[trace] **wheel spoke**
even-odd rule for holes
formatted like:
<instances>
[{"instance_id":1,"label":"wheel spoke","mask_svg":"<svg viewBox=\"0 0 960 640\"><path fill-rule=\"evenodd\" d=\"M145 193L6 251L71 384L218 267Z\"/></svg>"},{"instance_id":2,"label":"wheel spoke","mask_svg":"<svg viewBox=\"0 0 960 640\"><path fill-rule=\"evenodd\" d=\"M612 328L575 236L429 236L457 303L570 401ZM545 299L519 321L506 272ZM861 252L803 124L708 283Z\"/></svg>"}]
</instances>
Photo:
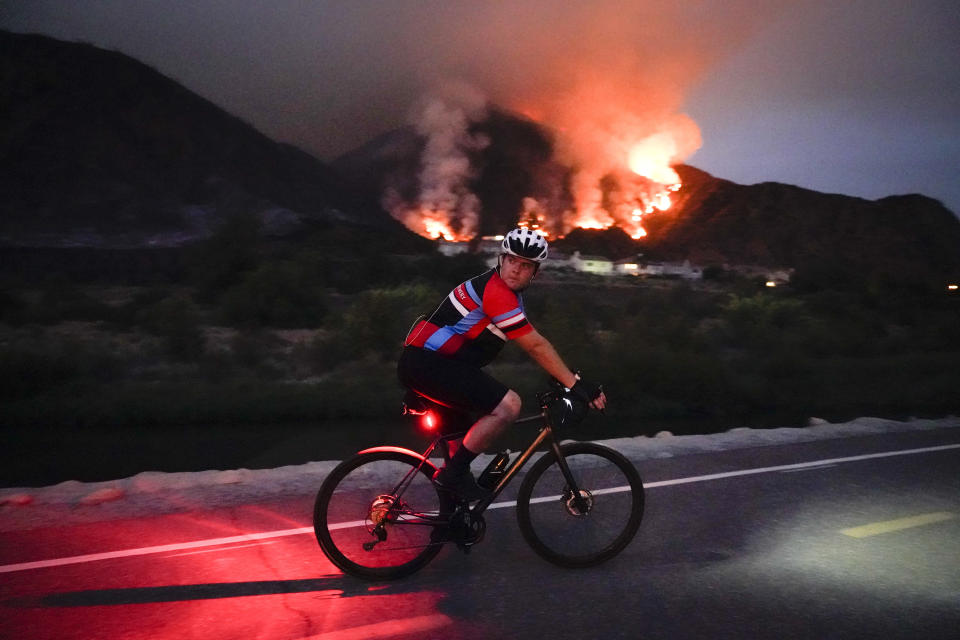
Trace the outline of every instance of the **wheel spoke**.
<instances>
[{"instance_id":1,"label":"wheel spoke","mask_svg":"<svg viewBox=\"0 0 960 640\"><path fill-rule=\"evenodd\" d=\"M411 455L393 451L362 454L343 463L332 472L318 494L315 510L315 528L320 545L331 560L343 570L362 577L379 578L398 577L416 570L436 555L438 548L430 539L440 512L439 496L430 479L430 472L426 467L417 468L419 461ZM383 493L401 485L402 495Z\"/></svg>"},{"instance_id":2,"label":"wheel spoke","mask_svg":"<svg viewBox=\"0 0 960 640\"><path fill-rule=\"evenodd\" d=\"M566 566L585 566L602 562L622 550L634 535L642 516L643 502L642 483L632 464L616 452L592 443L573 443L561 447L567 464L580 491L578 496L573 495L554 457L544 458L530 471L522 486L518 500L518 518L524 535L535 550L550 561Z\"/></svg>"}]
</instances>

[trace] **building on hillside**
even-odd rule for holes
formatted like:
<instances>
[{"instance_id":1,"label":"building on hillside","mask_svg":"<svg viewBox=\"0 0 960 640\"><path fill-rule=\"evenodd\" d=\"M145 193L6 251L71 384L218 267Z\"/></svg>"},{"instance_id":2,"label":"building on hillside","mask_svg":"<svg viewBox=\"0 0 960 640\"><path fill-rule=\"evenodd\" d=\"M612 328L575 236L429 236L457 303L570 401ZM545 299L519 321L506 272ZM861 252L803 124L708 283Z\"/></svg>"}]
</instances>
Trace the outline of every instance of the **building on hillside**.
<instances>
[{"instance_id":1,"label":"building on hillside","mask_svg":"<svg viewBox=\"0 0 960 640\"><path fill-rule=\"evenodd\" d=\"M582 255L579 251L575 251L569 262L569 266L573 267L577 271L599 275L615 275L613 261L603 256Z\"/></svg>"},{"instance_id":2,"label":"building on hillside","mask_svg":"<svg viewBox=\"0 0 960 640\"><path fill-rule=\"evenodd\" d=\"M617 275L631 275L636 276L641 275L640 270L641 265L640 256L634 256L636 257L627 258L619 260L614 263L614 273Z\"/></svg>"},{"instance_id":3,"label":"building on hillside","mask_svg":"<svg viewBox=\"0 0 960 640\"><path fill-rule=\"evenodd\" d=\"M437 250L442 254L448 257L468 252L469 248L469 244L466 242L453 242L442 238L437 241L438 245Z\"/></svg>"},{"instance_id":4,"label":"building on hillside","mask_svg":"<svg viewBox=\"0 0 960 640\"><path fill-rule=\"evenodd\" d=\"M614 272L619 275L674 277L690 280L698 280L703 278L702 268L691 264L688 259L681 263L665 262L643 262L641 255L637 257L619 260L614 264Z\"/></svg>"},{"instance_id":5,"label":"building on hillside","mask_svg":"<svg viewBox=\"0 0 960 640\"><path fill-rule=\"evenodd\" d=\"M644 262L641 255L631 258L614 261L606 257L594 255L584 255L577 251L570 255L555 251L549 251L547 259L541 265L543 269L550 270L568 269L583 273L606 276L624 275L645 276L676 277L691 280L702 279L702 269L698 266L693 265L687 260L681 263L661 262ZM445 255L451 256L470 251L472 244L476 252L486 256L486 264L492 268L497 266L501 247L502 236L484 236L474 243L450 242L442 239L438 241L438 250Z\"/></svg>"}]
</instances>

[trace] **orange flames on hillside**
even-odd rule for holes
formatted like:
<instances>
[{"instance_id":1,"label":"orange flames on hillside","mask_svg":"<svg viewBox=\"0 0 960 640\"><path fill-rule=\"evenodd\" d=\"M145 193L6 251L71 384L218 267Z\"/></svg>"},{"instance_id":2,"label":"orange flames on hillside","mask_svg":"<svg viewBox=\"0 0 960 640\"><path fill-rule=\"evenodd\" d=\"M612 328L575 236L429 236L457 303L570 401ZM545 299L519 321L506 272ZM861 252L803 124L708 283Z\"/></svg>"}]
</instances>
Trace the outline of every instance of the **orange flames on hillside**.
<instances>
[{"instance_id":1,"label":"orange flames on hillside","mask_svg":"<svg viewBox=\"0 0 960 640\"><path fill-rule=\"evenodd\" d=\"M623 159L623 167L600 178L590 175L574 186L579 209L571 219L573 228L602 229L618 226L635 239L645 237L647 232L642 223L643 217L654 212L669 210L673 204L672 194L680 189L682 185L680 178L670 164L675 154L675 146L671 137L665 134L656 134L629 146Z\"/></svg>"},{"instance_id":2,"label":"orange flames on hillside","mask_svg":"<svg viewBox=\"0 0 960 640\"><path fill-rule=\"evenodd\" d=\"M648 141L633 146L624 161L625 169L608 178L608 188L602 191L594 184L583 189L595 195L579 199L580 206L574 211L565 212L562 217L568 223L557 233L561 236L573 228L594 229L605 229L618 226L635 239L645 237L647 232L642 223L644 216L659 211L668 211L673 204L672 195L683 186L675 170L669 166L670 156ZM451 210L421 206L406 209L401 219L407 227L425 237L456 242L469 241L475 234L475 228L454 229L450 222L456 218ZM550 216L534 198L525 198L518 219L518 226L533 228L550 237L550 227L560 226L551 223Z\"/></svg>"},{"instance_id":3,"label":"orange flames on hillside","mask_svg":"<svg viewBox=\"0 0 960 640\"><path fill-rule=\"evenodd\" d=\"M445 210L421 206L419 207L405 207L401 210L396 209L392 211L393 216L399 220L409 229L419 235L432 239L441 239L453 242L468 242L475 234L471 232L466 233L454 231L450 221L453 217Z\"/></svg>"},{"instance_id":4,"label":"orange flames on hillside","mask_svg":"<svg viewBox=\"0 0 960 640\"><path fill-rule=\"evenodd\" d=\"M518 223L560 237L575 228L604 229L617 226L635 239L648 235L642 220L652 213L669 210L682 183L672 164L683 160L700 147L700 130L690 118L682 114L634 112L617 103L617 95L583 89L559 104L544 120L544 125L557 133L553 151L557 162L571 168L568 185L542 200L526 196L516 214ZM397 191L385 193L384 204L393 216L417 233L430 238L461 242L471 240L479 230L483 204L470 188L480 170L472 165L474 154L491 143L490 139L471 125L485 118L485 105L478 96L463 91L453 99L438 99L427 102L417 118L417 130L426 140L418 176L419 193L414 203L400 197Z\"/></svg>"}]
</instances>

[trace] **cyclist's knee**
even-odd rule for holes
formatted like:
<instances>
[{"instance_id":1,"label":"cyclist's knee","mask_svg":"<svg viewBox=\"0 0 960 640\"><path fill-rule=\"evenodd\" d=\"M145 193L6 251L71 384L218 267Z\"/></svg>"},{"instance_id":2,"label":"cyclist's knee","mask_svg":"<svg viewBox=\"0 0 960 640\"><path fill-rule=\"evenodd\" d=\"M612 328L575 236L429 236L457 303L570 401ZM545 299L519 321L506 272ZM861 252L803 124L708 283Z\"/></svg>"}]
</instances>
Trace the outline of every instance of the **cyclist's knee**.
<instances>
[{"instance_id":1,"label":"cyclist's knee","mask_svg":"<svg viewBox=\"0 0 960 640\"><path fill-rule=\"evenodd\" d=\"M521 397L514 390L509 390L494 410L493 414L505 421L512 422L517 419L520 413L522 402Z\"/></svg>"}]
</instances>

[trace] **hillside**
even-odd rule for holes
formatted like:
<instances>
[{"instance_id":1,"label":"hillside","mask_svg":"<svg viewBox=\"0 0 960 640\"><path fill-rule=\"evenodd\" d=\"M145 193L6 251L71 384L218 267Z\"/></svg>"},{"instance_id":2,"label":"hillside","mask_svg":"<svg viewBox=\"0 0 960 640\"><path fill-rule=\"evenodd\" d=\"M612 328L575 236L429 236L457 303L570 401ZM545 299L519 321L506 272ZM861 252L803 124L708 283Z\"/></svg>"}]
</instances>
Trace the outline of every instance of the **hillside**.
<instances>
[{"instance_id":1,"label":"hillside","mask_svg":"<svg viewBox=\"0 0 960 640\"><path fill-rule=\"evenodd\" d=\"M477 196L482 204L482 213L478 229L480 235L497 234L515 224L524 198L533 197L559 210L571 208L572 202L566 183L569 177L569 169L553 159L553 143L551 133L530 120L490 107L484 120L471 125L470 134L489 140L490 144L467 153L474 176L469 182L469 190ZM354 187L381 194L393 190L409 202L417 200L419 186L418 175L421 170L425 141L409 126L383 134L335 160L333 166L349 178Z\"/></svg>"},{"instance_id":2,"label":"hillside","mask_svg":"<svg viewBox=\"0 0 960 640\"><path fill-rule=\"evenodd\" d=\"M0 32L0 104L5 115L0 130L0 238L6 245L161 246L178 245L206 235L222 221L240 213L258 213L266 232L283 235L312 224L349 223L406 233L383 212L373 198L347 188L336 171L295 147L276 143L242 121L151 68L120 53L43 37Z\"/></svg>"},{"instance_id":3,"label":"hillside","mask_svg":"<svg viewBox=\"0 0 960 640\"><path fill-rule=\"evenodd\" d=\"M247 124L147 66L120 53L43 37L0 32L0 105L7 116L0 125L0 247L85 247L119 249L184 246L209 236L226 221L253 214L263 233L300 242L333 225L357 230L339 233L338 246L367 246L372 242L429 251L430 243L413 235L386 213L380 201L389 190L412 202L417 199L425 142L411 128L386 133L328 165L291 146L272 141ZM877 284L921 283L938 289L946 279L960 279L960 220L938 202L921 195L893 196L873 201L775 183L737 185L689 166L678 166L683 185L669 210L644 217L648 236L631 248L620 234L582 234L588 251L619 257L638 250L652 259L688 259L704 265L751 264L799 269L802 278ZM556 221L571 207L571 170L554 158L552 133L534 122L490 106L485 120L471 124L471 133L489 142L469 151L469 191L477 197L481 214L477 229L481 235L496 233L515 224L527 195L536 198Z\"/></svg>"},{"instance_id":4,"label":"hillside","mask_svg":"<svg viewBox=\"0 0 960 640\"><path fill-rule=\"evenodd\" d=\"M835 279L867 273L875 281L942 281L960 276L960 221L939 202L921 195L893 196L873 201L837 194L826 194L789 185L770 182L753 185L740 185L713 177L690 166L676 167L684 185L672 209L643 218L649 234L643 246L667 258L688 258L701 264L722 263L778 265L810 270L830 269Z\"/></svg>"},{"instance_id":5,"label":"hillside","mask_svg":"<svg viewBox=\"0 0 960 640\"><path fill-rule=\"evenodd\" d=\"M919 194L892 196L874 201L838 194L829 194L773 182L751 185L736 184L687 165L675 166L684 184L669 210L644 216L643 224L649 235L631 248L656 259L689 260L705 265L717 264L758 265L801 269L804 273L835 280L929 283L939 288L945 280L960 278L960 220L939 202ZM571 205L569 186L572 172L554 159L550 132L523 118L491 108L488 119L473 126L473 131L491 140L488 145L469 154L475 174L469 186L482 203L481 234L497 233L515 224L524 196L532 196L546 204L548 219L559 219ZM409 202L415 200L423 143L411 129L402 129L384 135L333 163L356 183L372 191L399 190ZM576 249L617 258L630 254L629 239L615 228L608 233L576 230L561 244L566 251Z\"/></svg>"}]
</instances>

